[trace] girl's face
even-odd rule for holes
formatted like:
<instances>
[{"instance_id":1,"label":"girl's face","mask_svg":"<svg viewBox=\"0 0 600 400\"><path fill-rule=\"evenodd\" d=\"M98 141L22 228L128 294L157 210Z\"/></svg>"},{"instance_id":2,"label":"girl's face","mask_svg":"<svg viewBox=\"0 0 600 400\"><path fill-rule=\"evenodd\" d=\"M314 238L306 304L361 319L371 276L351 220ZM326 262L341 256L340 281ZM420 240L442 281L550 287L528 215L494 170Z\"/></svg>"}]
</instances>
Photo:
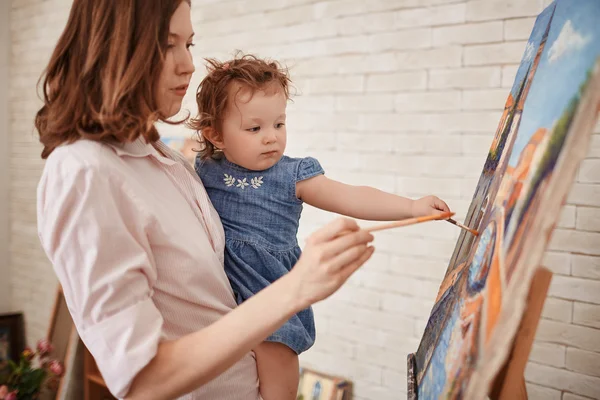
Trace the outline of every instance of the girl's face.
<instances>
[{"instance_id":1,"label":"girl's face","mask_svg":"<svg viewBox=\"0 0 600 400\"><path fill-rule=\"evenodd\" d=\"M232 83L228 89L229 93L226 113L222 125L221 141L216 146L222 149L225 156L229 161L248 169L257 171L268 169L277 163L283 155L286 145L286 115L287 99L282 89L275 84L271 84L263 90L254 92L238 83Z\"/></svg>"},{"instance_id":2,"label":"girl's face","mask_svg":"<svg viewBox=\"0 0 600 400\"><path fill-rule=\"evenodd\" d=\"M160 113L165 117L171 117L178 113L181 108L183 98L187 90L192 75L195 70L191 53L189 48L193 45L192 40L194 34L191 21L190 7L187 2L182 1L173 15L170 21L169 34L166 55L163 67L158 80L156 91L156 97Z\"/></svg>"}]
</instances>

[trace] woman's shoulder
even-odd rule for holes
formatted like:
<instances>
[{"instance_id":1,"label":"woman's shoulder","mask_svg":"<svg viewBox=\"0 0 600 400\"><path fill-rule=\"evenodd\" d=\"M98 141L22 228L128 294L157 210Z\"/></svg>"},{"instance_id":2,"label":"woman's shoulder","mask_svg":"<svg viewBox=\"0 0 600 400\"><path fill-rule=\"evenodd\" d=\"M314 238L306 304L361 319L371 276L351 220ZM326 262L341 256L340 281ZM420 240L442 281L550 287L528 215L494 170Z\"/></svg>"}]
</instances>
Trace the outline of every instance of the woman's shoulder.
<instances>
[{"instance_id":1,"label":"woman's shoulder","mask_svg":"<svg viewBox=\"0 0 600 400\"><path fill-rule=\"evenodd\" d=\"M59 169L74 172L82 170L88 170L105 171L111 169L116 165L119 158L113 148L109 144L103 143L97 141L81 139L74 142L57 147L49 156L46 161L45 169Z\"/></svg>"},{"instance_id":2,"label":"woman's shoulder","mask_svg":"<svg viewBox=\"0 0 600 400\"><path fill-rule=\"evenodd\" d=\"M47 158L38 186L38 191L44 191L56 186L79 186L84 182L92 182L96 185L110 185L110 187L122 187L127 179L123 166L123 161L114 148L108 144L90 140L79 140L72 143L59 146Z\"/></svg>"}]
</instances>

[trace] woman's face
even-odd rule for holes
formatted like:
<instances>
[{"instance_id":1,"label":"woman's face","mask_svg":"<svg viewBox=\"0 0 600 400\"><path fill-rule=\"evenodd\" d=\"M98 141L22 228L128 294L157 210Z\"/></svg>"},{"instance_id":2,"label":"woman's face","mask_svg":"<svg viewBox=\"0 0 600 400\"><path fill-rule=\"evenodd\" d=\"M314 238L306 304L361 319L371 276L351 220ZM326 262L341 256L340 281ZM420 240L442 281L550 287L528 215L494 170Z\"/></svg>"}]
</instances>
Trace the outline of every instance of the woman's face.
<instances>
[{"instance_id":1,"label":"woman's face","mask_svg":"<svg viewBox=\"0 0 600 400\"><path fill-rule=\"evenodd\" d=\"M183 98L187 90L192 75L195 70L191 53L189 48L194 45L192 41L194 33L191 22L190 7L186 1L182 1L173 15L170 21L168 43L164 65L159 78L156 97L160 113L165 117L170 117L178 113L181 107Z\"/></svg>"}]
</instances>

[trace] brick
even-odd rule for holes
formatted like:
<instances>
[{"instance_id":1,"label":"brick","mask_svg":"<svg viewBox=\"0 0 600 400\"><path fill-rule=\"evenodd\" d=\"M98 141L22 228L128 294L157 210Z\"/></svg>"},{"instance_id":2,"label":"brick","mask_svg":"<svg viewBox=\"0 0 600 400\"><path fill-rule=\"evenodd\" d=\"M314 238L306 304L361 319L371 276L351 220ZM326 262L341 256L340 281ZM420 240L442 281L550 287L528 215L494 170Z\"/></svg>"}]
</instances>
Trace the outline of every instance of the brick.
<instances>
[{"instance_id":1,"label":"brick","mask_svg":"<svg viewBox=\"0 0 600 400\"><path fill-rule=\"evenodd\" d=\"M396 371L388 369L384 370L382 378L383 382L382 382L384 387L397 388L400 383L406 380L407 372L405 367L403 371Z\"/></svg>"},{"instance_id":2,"label":"brick","mask_svg":"<svg viewBox=\"0 0 600 400\"><path fill-rule=\"evenodd\" d=\"M526 384L528 399L535 400L561 400L561 390L551 389L543 386L537 385L526 381Z\"/></svg>"},{"instance_id":3,"label":"brick","mask_svg":"<svg viewBox=\"0 0 600 400\"><path fill-rule=\"evenodd\" d=\"M333 27L340 35L345 36L394 30L396 28L395 23L394 13L377 13L375 14L366 14L338 19L330 20L326 20L328 25Z\"/></svg>"},{"instance_id":4,"label":"brick","mask_svg":"<svg viewBox=\"0 0 600 400\"><path fill-rule=\"evenodd\" d=\"M467 3L467 21L477 21L503 19L510 18L528 16L535 16L542 10L538 2L530 1L508 0L479 0L477 1L471 1Z\"/></svg>"},{"instance_id":5,"label":"brick","mask_svg":"<svg viewBox=\"0 0 600 400\"><path fill-rule=\"evenodd\" d=\"M418 50L396 53L397 59L401 69L406 69L437 68L454 67L460 66L462 62L462 48L459 46L445 46L447 47L436 48L428 50Z\"/></svg>"},{"instance_id":6,"label":"brick","mask_svg":"<svg viewBox=\"0 0 600 400\"><path fill-rule=\"evenodd\" d=\"M460 196L460 180L456 179L438 178L399 178L396 179L396 187L401 191L406 191L412 193L436 193L440 196L445 196L456 197Z\"/></svg>"},{"instance_id":7,"label":"brick","mask_svg":"<svg viewBox=\"0 0 600 400\"><path fill-rule=\"evenodd\" d=\"M363 363L383 366L389 368L398 368L402 363L399 361L406 357L406 353L402 350L391 348L384 348L379 346L365 345L357 346L357 354L356 358L359 362Z\"/></svg>"},{"instance_id":8,"label":"brick","mask_svg":"<svg viewBox=\"0 0 600 400\"><path fill-rule=\"evenodd\" d=\"M600 159L586 159L581 163L579 171L577 178L577 181L583 183L600 183Z\"/></svg>"},{"instance_id":9,"label":"brick","mask_svg":"<svg viewBox=\"0 0 600 400\"><path fill-rule=\"evenodd\" d=\"M548 249L552 250L567 251L591 255L600 255L600 232L587 232L567 230L559 229L555 229L555 230Z\"/></svg>"},{"instance_id":10,"label":"brick","mask_svg":"<svg viewBox=\"0 0 600 400\"><path fill-rule=\"evenodd\" d=\"M591 231L597 231L600 227L600 208L577 207L576 227L578 230Z\"/></svg>"},{"instance_id":11,"label":"brick","mask_svg":"<svg viewBox=\"0 0 600 400\"><path fill-rule=\"evenodd\" d=\"M292 77L302 76L323 76L341 74L347 74L351 75L356 74L372 73L395 72L399 67L394 53L382 53L380 54L340 55L333 57L318 57L307 59L302 59L295 62L291 68Z\"/></svg>"},{"instance_id":12,"label":"brick","mask_svg":"<svg viewBox=\"0 0 600 400\"><path fill-rule=\"evenodd\" d=\"M462 102L462 110L503 110L508 95L506 89L494 89L492 90L467 90L463 91Z\"/></svg>"},{"instance_id":13,"label":"brick","mask_svg":"<svg viewBox=\"0 0 600 400\"><path fill-rule=\"evenodd\" d=\"M596 377L600 377L600 354L573 348L567 348L566 359L566 366L569 370Z\"/></svg>"},{"instance_id":14,"label":"brick","mask_svg":"<svg viewBox=\"0 0 600 400\"><path fill-rule=\"evenodd\" d=\"M508 42L497 44L476 45L470 46L465 48L464 59L465 65L470 66L504 64L517 63L521 61L525 47L525 42L518 41L520 42Z\"/></svg>"},{"instance_id":15,"label":"brick","mask_svg":"<svg viewBox=\"0 0 600 400\"><path fill-rule=\"evenodd\" d=\"M413 278L402 276L397 276L381 273L372 273L367 275L361 283L365 288L376 291L401 294L428 299L436 295L438 290L439 284L426 280ZM410 330L412 333L412 324Z\"/></svg>"},{"instance_id":16,"label":"brick","mask_svg":"<svg viewBox=\"0 0 600 400\"><path fill-rule=\"evenodd\" d=\"M596 398L600 396L600 378L580 374L570 371L529 362L527 366L525 376L528 381L551 388L569 391L573 393Z\"/></svg>"},{"instance_id":17,"label":"brick","mask_svg":"<svg viewBox=\"0 0 600 400\"><path fill-rule=\"evenodd\" d=\"M565 346L549 343L534 342L530 355L530 360L541 364L557 367L565 367L565 356L567 348Z\"/></svg>"},{"instance_id":18,"label":"brick","mask_svg":"<svg viewBox=\"0 0 600 400\"><path fill-rule=\"evenodd\" d=\"M394 108L394 95L380 94L376 95L372 94L364 95L341 96L337 97L336 107L338 110L349 111L358 111L360 112L377 111L381 112L386 111L392 111Z\"/></svg>"},{"instance_id":19,"label":"brick","mask_svg":"<svg viewBox=\"0 0 600 400\"><path fill-rule=\"evenodd\" d=\"M588 206L600 207L600 185L586 184L581 184L575 183L571 189L567 199L567 203L575 205Z\"/></svg>"},{"instance_id":20,"label":"brick","mask_svg":"<svg viewBox=\"0 0 600 400\"><path fill-rule=\"evenodd\" d=\"M572 270L571 275L583 278L588 278L598 280L600 280L600 257L587 256L581 255L573 255L572 262Z\"/></svg>"},{"instance_id":21,"label":"brick","mask_svg":"<svg viewBox=\"0 0 600 400\"><path fill-rule=\"evenodd\" d=\"M491 43L501 41L503 34L503 26L501 21L461 25L435 28L433 31L433 46L439 46L453 44L472 44Z\"/></svg>"},{"instance_id":22,"label":"brick","mask_svg":"<svg viewBox=\"0 0 600 400\"><path fill-rule=\"evenodd\" d=\"M436 92L414 93L404 93L396 95L395 100L395 110L400 113L420 111L443 111L456 110L460 109L461 95L460 91L450 91L446 92Z\"/></svg>"},{"instance_id":23,"label":"brick","mask_svg":"<svg viewBox=\"0 0 600 400\"><path fill-rule=\"evenodd\" d=\"M427 72L419 71L417 72L410 72L386 74L376 74L368 76L366 80L366 92L387 92L410 91L426 89L427 83Z\"/></svg>"},{"instance_id":24,"label":"brick","mask_svg":"<svg viewBox=\"0 0 600 400\"><path fill-rule=\"evenodd\" d=\"M359 14L364 12L364 1L360 0L332 0L316 3L313 7L314 18L319 19L334 18L347 15Z\"/></svg>"},{"instance_id":25,"label":"brick","mask_svg":"<svg viewBox=\"0 0 600 400\"><path fill-rule=\"evenodd\" d=\"M394 14L395 18L395 26L398 28L405 28L421 26L430 26L445 25L461 23L465 21L466 8L464 4L457 4L445 5L437 7L402 10L398 11Z\"/></svg>"},{"instance_id":26,"label":"brick","mask_svg":"<svg viewBox=\"0 0 600 400\"><path fill-rule=\"evenodd\" d=\"M535 22L535 18L517 18L517 19L504 20L504 40L527 40L530 36Z\"/></svg>"},{"instance_id":27,"label":"brick","mask_svg":"<svg viewBox=\"0 0 600 400\"><path fill-rule=\"evenodd\" d=\"M418 260L415 264L415 260L409 258L397 256L393 256L389 265L396 267L397 271L394 272L402 275L411 276L419 278L430 278L436 280L438 287L446 271L448 262L444 260Z\"/></svg>"},{"instance_id":28,"label":"brick","mask_svg":"<svg viewBox=\"0 0 600 400\"><path fill-rule=\"evenodd\" d=\"M573 319L573 323L576 324L600 329L600 306L592 304L574 302ZM600 335L600 331L596 331L596 335Z\"/></svg>"},{"instance_id":29,"label":"brick","mask_svg":"<svg viewBox=\"0 0 600 400\"><path fill-rule=\"evenodd\" d=\"M461 134L462 144L462 150L464 154L471 155L479 155L480 159L480 164L482 170L483 168L487 154L491 146L493 138L491 135L487 136L478 135L474 134Z\"/></svg>"},{"instance_id":30,"label":"brick","mask_svg":"<svg viewBox=\"0 0 600 400\"><path fill-rule=\"evenodd\" d=\"M336 291L335 297L336 299L345 301L351 304L359 305L362 307L373 309L380 309L381 299L378 292L370 290L364 289L357 289L346 287L344 287L337 292Z\"/></svg>"},{"instance_id":31,"label":"brick","mask_svg":"<svg viewBox=\"0 0 600 400\"><path fill-rule=\"evenodd\" d=\"M577 216L576 215L578 211L575 206L563 206L557 225L557 227L562 228L575 228Z\"/></svg>"},{"instance_id":32,"label":"brick","mask_svg":"<svg viewBox=\"0 0 600 400\"><path fill-rule=\"evenodd\" d=\"M380 143L390 143L394 138L394 134L389 132L385 133L372 132L367 134L363 133L341 132L336 136L336 143L340 150L351 150L360 149L364 152L377 152L380 148Z\"/></svg>"},{"instance_id":33,"label":"brick","mask_svg":"<svg viewBox=\"0 0 600 400\"><path fill-rule=\"evenodd\" d=\"M317 337L314 346L315 346L314 350L332 354L338 356L353 358L356 352L356 343L351 342L342 337L329 334L331 335L322 335ZM319 329L320 327L318 324L317 326Z\"/></svg>"},{"instance_id":34,"label":"brick","mask_svg":"<svg viewBox=\"0 0 600 400\"><path fill-rule=\"evenodd\" d=\"M568 253L557 252L547 251L544 256L542 266L549 268L554 274L570 275L571 267L571 258L572 256Z\"/></svg>"},{"instance_id":35,"label":"brick","mask_svg":"<svg viewBox=\"0 0 600 400\"><path fill-rule=\"evenodd\" d=\"M308 86L309 88L308 93L313 94L324 94L347 93L359 93L363 91L364 87L364 78L361 76L337 76L339 77L317 78L313 78L308 81Z\"/></svg>"},{"instance_id":36,"label":"brick","mask_svg":"<svg viewBox=\"0 0 600 400\"><path fill-rule=\"evenodd\" d=\"M498 67L475 67L473 68L445 69L438 70L434 69L429 71L429 82L428 87L432 89L448 89L452 88L457 89L496 87L500 86L501 69Z\"/></svg>"},{"instance_id":37,"label":"brick","mask_svg":"<svg viewBox=\"0 0 600 400\"><path fill-rule=\"evenodd\" d=\"M428 302L401 295L387 293L383 294L382 303L382 309L385 311L396 311L401 313L406 316L420 317L429 314L433 305L433 298L428 305Z\"/></svg>"},{"instance_id":38,"label":"brick","mask_svg":"<svg viewBox=\"0 0 600 400\"><path fill-rule=\"evenodd\" d=\"M397 400L399 393L399 388L392 389L384 387L378 385L374 385L367 383L363 383L361 380L353 382L353 398L356 398L356 400L367 400L371 399L386 400ZM402 388L400 386L400 391Z\"/></svg>"},{"instance_id":39,"label":"brick","mask_svg":"<svg viewBox=\"0 0 600 400\"><path fill-rule=\"evenodd\" d=\"M572 301L548 297L545 301L542 316L547 319L568 323L572 322L572 317L573 303Z\"/></svg>"},{"instance_id":40,"label":"brick","mask_svg":"<svg viewBox=\"0 0 600 400\"><path fill-rule=\"evenodd\" d=\"M405 335L410 335L414 330L415 321L413 318L407 317L399 313L380 311L376 311L368 309L355 309L353 313L357 314L354 317L356 322L362 326L366 326L388 332Z\"/></svg>"},{"instance_id":41,"label":"brick","mask_svg":"<svg viewBox=\"0 0 600 400\"><path fill-rule=\"evenodd\" d=\"M426 28L422 29L390 32L388 33L380 33L372 35L370 37L367 45L370 51L379 52L394 50L419 49L431 47L431 28Z\"/></svg>"},{"instance_id":42,"label":"brick","mask_svg":"<svg viewBox=\"0 0 600 400\"><path fill-rule=\"evenodd\" d=\"M536 340L543 342L547 342L566 345L600 353L600 341L597 340L598 336L598 330L596 329L559 322L542 319L538 325Z\"/></svg>"},{"instance_id":43,"label":"brick","mask_svg":"<svg viewBox=\"0 0 600 400\"><path fill-rule=\"evenodd\" d=\"M550 295L559 298L582 301L596 304L600 304L600 281L589 280L575 277L561 276L558 275L553 277L549 292Z\"/></svg>"},{"instance_id":44,"label":"brick","mask_svg":"<svg viewBox=\"0 0 600 400\"><path fill-rule=\"evenodd\" d=\"M563 400L590 400L590 398L588 397L579 396L571 393L564 392L562 399ZM548 0L544 0L545 2Z\"/></svg>"},{"instance_id":45,"label":"brick","mask_svg":"<svg viewBox=\"0 0 600 400\"><path fill-rule=\"evenodd\" d=\"M590 148L588 152L588 157L593 157L600 158L600 134L598 134L599 132L597 127L595 131L596 133L592 135L591 140Z\"/></svg>"},{"instance_id":46,"label":"brick","mask_svg":"<svg viewBox=\"0 0 600 400\"><path fill-rule=\"evenodd\" d=\"M292 102L288 105L288 110L297 111L324 112L330 112L325 110L331 110L335 108L336 101L336 97L327 95L311 96L306 96L300 95L294 97Z\"/></svg>"}]
</instances>

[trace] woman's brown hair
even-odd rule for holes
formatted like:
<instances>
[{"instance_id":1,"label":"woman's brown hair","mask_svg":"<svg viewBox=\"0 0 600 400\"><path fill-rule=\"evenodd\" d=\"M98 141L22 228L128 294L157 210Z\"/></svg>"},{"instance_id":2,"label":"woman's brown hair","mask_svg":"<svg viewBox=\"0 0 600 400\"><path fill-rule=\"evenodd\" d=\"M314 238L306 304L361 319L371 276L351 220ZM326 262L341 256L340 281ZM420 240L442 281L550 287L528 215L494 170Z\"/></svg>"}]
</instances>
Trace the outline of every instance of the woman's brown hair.
<instances>
[{"instance_id":1,"label":"woman's brown hair","mask_svg":"<svg viewBox=\"0 0 600 400\"><path fill-rule=\"evenodd\" d=\"M219 150L205 137L206 130L212 129L217 135L221 135L222 122L227 108L228 98L228 88L230 83L235 82L240 83L244 88L248 88L253 92L266 89L268 85L275 84L279 86L288 100L290 96L290 81L288 70L275 61L262 59L250 54L243 54L239 52L234 59L223 62L213 59L206 59L209 72L201 82L197 90L196 99L199 115L188 122L188 126L197 132L201 144L200 157L204 159L220 156Z\"/></svg>"},{"instance_id":2,"label":"woman's brown hair","mask_svg":"<svg viewBox=\"0 0 600 400\"><path fill-rule=\"evenodd\" d=\"M60 37L46 69L41 78L44 104L35 116L35 126L44 147L41 156L45 159L60 145L83 139L124 142L133 141L142 135L149 143L158 140L159 135L153 123L168 117L160 115L155 97L155 86L161 71L168 39L170 20L180 3L186 0L74 0L66 27Z\"/></svg>"}]
</instances>

